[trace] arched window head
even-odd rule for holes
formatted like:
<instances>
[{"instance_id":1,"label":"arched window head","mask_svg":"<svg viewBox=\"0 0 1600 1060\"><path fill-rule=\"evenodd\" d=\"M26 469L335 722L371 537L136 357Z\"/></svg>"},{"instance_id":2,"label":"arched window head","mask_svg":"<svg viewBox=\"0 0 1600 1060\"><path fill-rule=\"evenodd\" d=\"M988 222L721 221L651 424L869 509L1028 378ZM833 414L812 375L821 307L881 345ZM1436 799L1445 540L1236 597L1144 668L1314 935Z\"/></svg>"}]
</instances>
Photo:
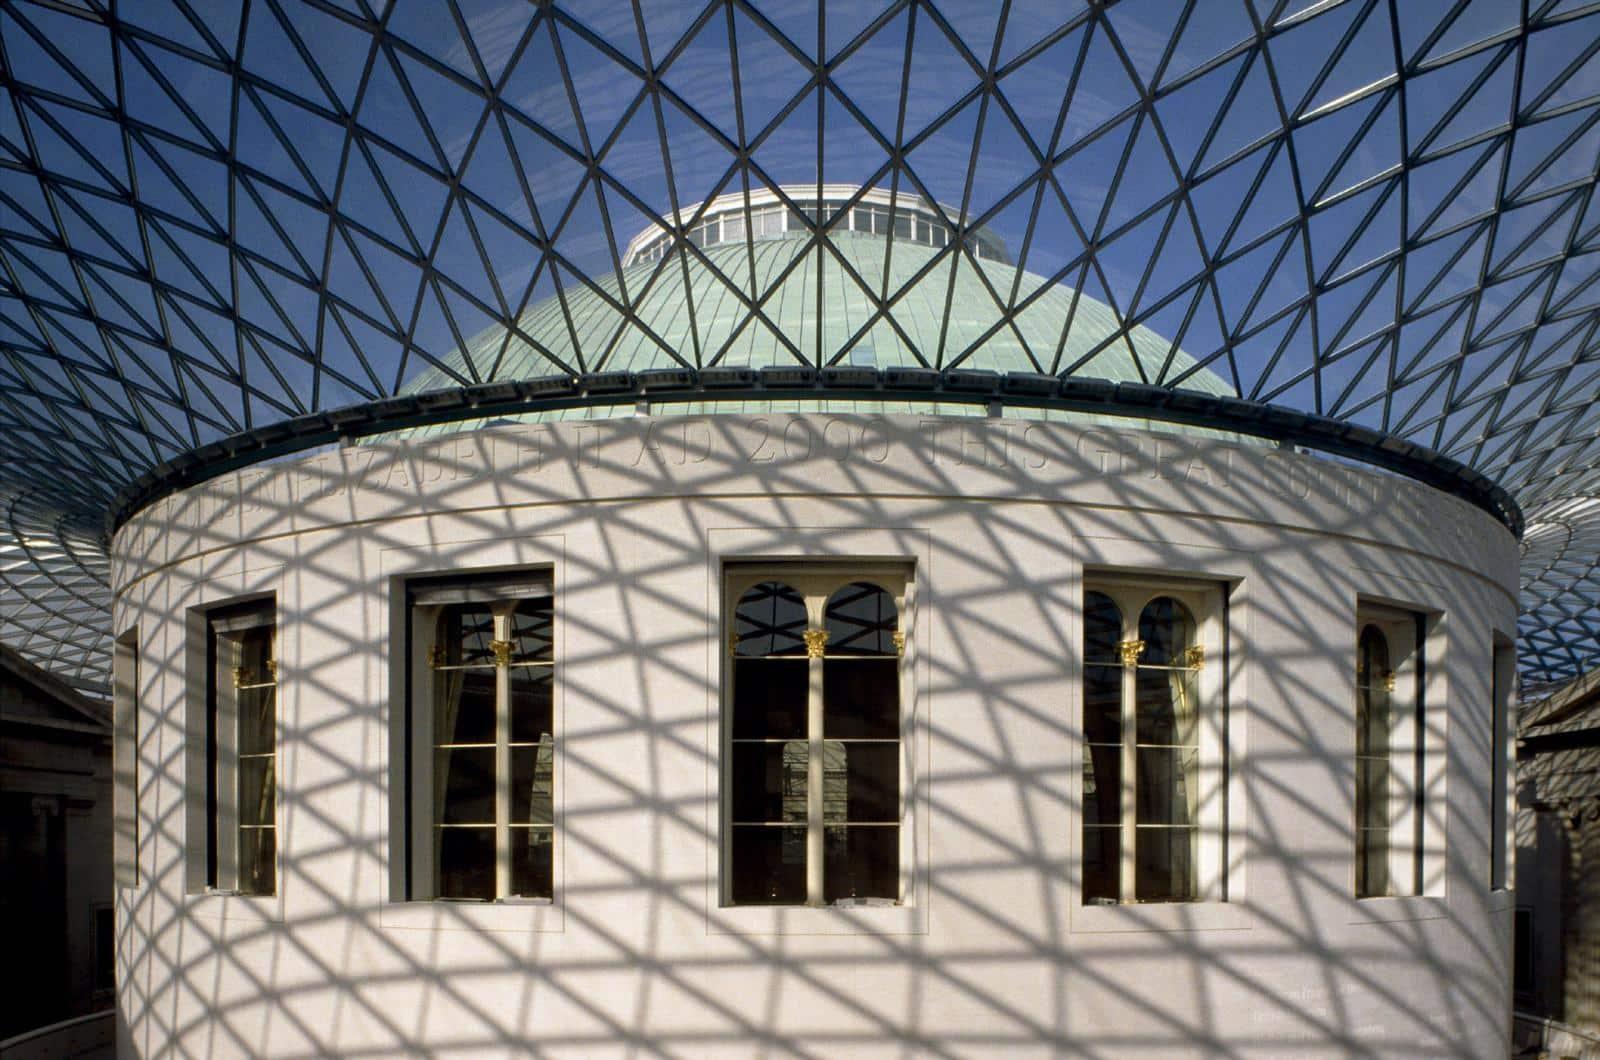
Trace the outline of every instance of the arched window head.
<instances>
[{"instance_id":1,"label":"arched window head","mask_svg":"<svg viewBox=\"0 0 1600 1060\"><path fill-rule=\"evenodd\" d=\"M881 587L868 582L854 582L834 592L827 602L824 619L824 628L828 634L826 644L827 654L837 656L897 655L904 641L899 636L898 613L893 596Z\"/></svg>"},{"instance_id":2,"label":"arched window head","mask_svg":"<svg viewBox=\"0 0 1600 1060\"><path fill-rule=\"evenodd\" d=\"M742 657L764 657L806 654L804 633L808 624L804 597L784 582L766 581L752 587L742 595L736 608L732 647L735 654Z\"/></svg>"}]
</instances>

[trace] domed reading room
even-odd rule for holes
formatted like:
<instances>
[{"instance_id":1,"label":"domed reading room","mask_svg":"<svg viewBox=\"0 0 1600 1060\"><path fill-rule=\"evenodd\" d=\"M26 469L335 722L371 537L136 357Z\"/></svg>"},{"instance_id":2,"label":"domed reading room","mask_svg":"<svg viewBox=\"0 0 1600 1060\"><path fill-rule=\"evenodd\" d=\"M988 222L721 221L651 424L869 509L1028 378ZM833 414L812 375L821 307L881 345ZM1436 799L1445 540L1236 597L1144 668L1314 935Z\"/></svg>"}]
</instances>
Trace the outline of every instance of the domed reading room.
<instances>
[{"instance_id":1,"label":"domed reading room","mask_svg":"<svg viewBox=\"0 0 1600 1060\"><path fill-rule=\"evenodd\" d=\"M1556 539L1600 517L1595 360L1600 16L1563 5L760 3L283 2L72 7L0 1L0 641L62 683L110 699L115 846L105 948L117 1056L1506 1057L1513 1047L1516 702L1584 675L1600 660L1594 557Z\"/></svg>"}]
</instances>

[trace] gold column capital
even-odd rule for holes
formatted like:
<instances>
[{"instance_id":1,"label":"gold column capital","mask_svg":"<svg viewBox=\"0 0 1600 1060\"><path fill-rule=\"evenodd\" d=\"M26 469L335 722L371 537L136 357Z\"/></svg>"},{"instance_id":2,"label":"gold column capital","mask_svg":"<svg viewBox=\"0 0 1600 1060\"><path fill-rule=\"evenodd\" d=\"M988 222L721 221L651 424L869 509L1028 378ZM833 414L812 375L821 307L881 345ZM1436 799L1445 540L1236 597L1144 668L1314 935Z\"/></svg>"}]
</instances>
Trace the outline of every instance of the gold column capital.
<instances>
[{"instance_id":1,"label":"gold column capital","mask_svg":"<svg viewBox=\"0 0 1600 1060\"><path fill-rule=\"evenodd\" d=\"M824 654L829 635L827 629L811 629L803 633L808 658L821 658Z\"/></svg>"},{"instance_id":2,"label":"gold column capital","mask_svg":"<svg viewBox=\"0 0 1600 1060\"><path fill-rule=\"evenodd\" d=\"M1143 640L1127 640L1119 643L1118 648L1121 658L1121 662L1124 667L1135 667L1146 646Z\"/></svg>"}]
</instances>

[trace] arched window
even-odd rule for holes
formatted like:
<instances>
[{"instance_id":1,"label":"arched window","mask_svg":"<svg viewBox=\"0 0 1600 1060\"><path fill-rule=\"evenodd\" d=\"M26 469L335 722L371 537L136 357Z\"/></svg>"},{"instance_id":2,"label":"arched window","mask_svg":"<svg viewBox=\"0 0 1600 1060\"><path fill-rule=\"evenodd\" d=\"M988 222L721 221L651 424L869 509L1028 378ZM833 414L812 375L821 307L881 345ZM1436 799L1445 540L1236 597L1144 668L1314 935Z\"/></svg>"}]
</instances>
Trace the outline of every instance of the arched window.
<instances>
[{"instance_id":1,"label":"arched window","mask_svg":"<svg viewBox=\"0 0 1600 1060\"><path fill-rule=\"evenodd\" d=\"M1090 904L1179 901L1222 896L1223 832L1221 768L1210 770L1212 791L1202 789L1204 759L1222 757L1220 681L1206 679L1205 625L1196 614L1208 616L1213 642L1220 642L1223 589L1206 585L1163 593L1135 583L1109 583L1087 589L1084 596L1083 733L1085 746L1083 786L1083 900Z\"/></svg>"},{"instance_id":2,"label":"arched window","mask_svg":"<svg viewBox=\"0 0 1600 1060\"><path fill-rule=\"evenodd\" d=\"M904 576L856 580L844 575L797 571L780 579L730 570L729 595L732 611L726 740L724 897L734 905L896 903L902 898L901 846L903 817L901 679L904 640L900 622Z\"/></svg>"},{"instance_id":3,"label":"arched window","mask_svg":"<svg viewBox=\"0 0 1600 1060\"><path fill-rule=\"evenodd\" d=\"M1355 893L1358 898L1419 895L1442 883L1444 867L1439 843L1444 835L1429 823L1426 797L1431 785L1442 781L1443 760L1428 734L1429 707L1438 706L1426 698L1429 627L1433 619L1425 613L1359 600L1356 613L1355 718Z\"/></svg>"}]
</instances>

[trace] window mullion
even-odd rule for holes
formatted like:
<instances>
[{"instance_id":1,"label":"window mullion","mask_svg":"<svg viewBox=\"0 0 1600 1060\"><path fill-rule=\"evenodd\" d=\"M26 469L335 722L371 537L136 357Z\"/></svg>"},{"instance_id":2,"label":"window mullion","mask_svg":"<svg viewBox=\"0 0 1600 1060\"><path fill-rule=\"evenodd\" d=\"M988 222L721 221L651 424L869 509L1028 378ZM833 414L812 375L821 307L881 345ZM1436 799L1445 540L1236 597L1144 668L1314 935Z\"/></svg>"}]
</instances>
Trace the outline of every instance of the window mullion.
<instances>
[{"instance_id":1,"label":"window mullion","mask_svg":"<svg viewBox=\"0 0 1600 1060\"><path fill-rule=\"evenodd\" d=\"M511 863L510 820L512 792L511 787L510 739L510 632L511 618L508 608L496 607L494 614L495 696L495 897L501 900L511 894Z\"/></svg>"},{"instance_id":2,"label":"window mullion","mask_svg":"<svg viewBox=\"0 0 1600 1060\"><path fill-rule=\"evenodd\" d=\"M1137 862L1136 857L1137 831L1137 663L1124 660L1122 674L1121 719L1121 768L1119 872L1119 901L1128 902L1136 899ZM1133 625L1124 629L1124 643L1136 641L1138 636L1136 611Z\"/></svg>"},{"instance_id":3,"label":"window mullion","mask_svg":"<svg viewBox=\"0 0 1600 1060\"><path fill-rule=\"evenodd\" d=\"M824 651L826 636L824 631L814 647L812 634L807 634L808 676L807 719L808 750L807 765L807 905L818 906L825 905L825 870L824 794L825 776L823 749L824 723ZM807 599L808 610L820 616L823 602L816 599Z\"/></svg>"}]
</instances>

